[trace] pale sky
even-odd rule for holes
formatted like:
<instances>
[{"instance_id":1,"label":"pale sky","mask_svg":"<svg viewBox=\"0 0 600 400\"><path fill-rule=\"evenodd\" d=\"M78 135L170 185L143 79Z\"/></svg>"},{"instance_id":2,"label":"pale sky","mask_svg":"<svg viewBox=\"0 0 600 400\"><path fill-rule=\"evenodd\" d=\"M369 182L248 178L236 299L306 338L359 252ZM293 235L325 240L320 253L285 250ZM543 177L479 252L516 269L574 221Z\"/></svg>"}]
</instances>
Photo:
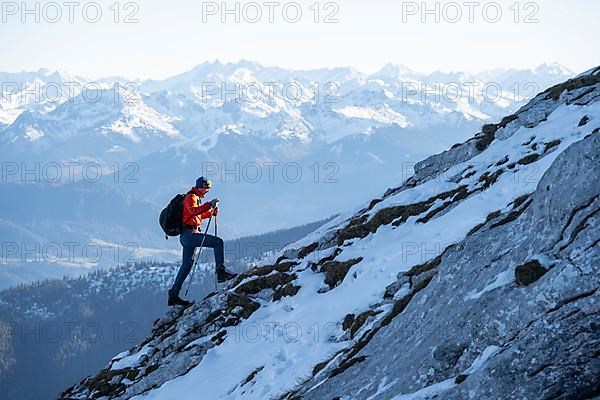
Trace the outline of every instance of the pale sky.
<instances>
[{"instance_id":1,"label":"pale sky","mask_svg":"<svg viewBox=\"0 0 600 400\"><path fill-rule=\"evenodd\" d=\"M238 13L223 16L222 1L212 2L193 0L146 0L134 2L110 0L82 1L70 7L60 0L52 6L46 1L39 2L27 0L26 4L31 13L27 15L20 2L2 1L0 19L0 71L36 70L42 67L64 71L93 78L116 75L132 78L162 78L186 71L205 61L231 62L246 58L266 65L300 69L321 67L352 66L364 72L374 72L387 63L402 64L421 72L461 70L471 72L500 67L531 68L546 62L558 62L578 73L600 64L600 23L600 3L596 0L548 0L536 2L509 0L471 2L427 1L426 6L434 14L423 15L422 1L410 2L395 0L281 1L258 0L252 4L248 1L239 2ZM103 11L99 21L92 24L97 9ZM302 12L299 22L291 23L298 9ZM124 23L125 16L133 13L134 23ZM262 18L251 24L258 10L262 11ZM339 22L323 23L328 14ZM235 1L226 1L227 7L234 10ZM84 19L83 7L87 4L88 22ZM498 9L502 14L498 22L493 23ZM316 8L320 10L318 23L314 21ZM269 22L269 10L273 10L273 23ZM116 7L119 11L118 22L114 22ZM73 12L73 22L68 21L70 8ZM234 21L236 14L241 18L239 24ZM459 20L453 24L448 19ZM442 19L435 21L436 14Z\"/></svg>"}]
</instances>

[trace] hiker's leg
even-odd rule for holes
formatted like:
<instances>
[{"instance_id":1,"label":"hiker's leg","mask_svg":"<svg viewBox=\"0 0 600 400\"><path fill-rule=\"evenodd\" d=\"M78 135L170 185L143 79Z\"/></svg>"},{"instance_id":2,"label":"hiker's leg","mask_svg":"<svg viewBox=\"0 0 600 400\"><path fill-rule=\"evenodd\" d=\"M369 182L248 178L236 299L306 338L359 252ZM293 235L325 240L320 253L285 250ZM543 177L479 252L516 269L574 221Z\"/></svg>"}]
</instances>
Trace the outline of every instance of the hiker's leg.
<instances>
[{"instance_id":1,"label":"hiker's leg","mask_svg":"<svg viewBox=\"0 0 600 400\"><path fill-rule=\"evenodd\" d=\"M208 233L205 237L203 247L212 248L214 252L215 261L217 269L224 266L224 243L222 239L213 235L208 235Z\"/></svg>"},{"instance_id":2,"label":"hiker's leg","mask_svg":"<svg viewBox=\"0 0 600 400\"><path fill-rule=\"evenodd\" d=\"M185 280L189 274L192 268L194 251L200 244L198 238L202 238L201 234L190 232L183 232L180 237L180 242L183 246L182 257L182 264L179 270L171 291L178 296Z\"/></svg>"}]
</instances>

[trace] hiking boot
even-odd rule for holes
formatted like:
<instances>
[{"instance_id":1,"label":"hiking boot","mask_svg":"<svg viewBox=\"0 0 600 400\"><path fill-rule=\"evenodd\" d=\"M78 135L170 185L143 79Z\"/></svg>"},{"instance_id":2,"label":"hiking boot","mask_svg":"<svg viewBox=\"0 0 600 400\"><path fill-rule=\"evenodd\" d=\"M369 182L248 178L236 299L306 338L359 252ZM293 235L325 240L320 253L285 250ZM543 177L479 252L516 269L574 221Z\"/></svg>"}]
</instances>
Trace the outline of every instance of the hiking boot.
<instances>
[{"instance_id":1,"label":"hiking boot","mask_svg":"<svg viewBox=\"0 0 600 400\"><path fill-rule=\"evenodd\" d=\"M168 306L182 306L187 307L191 305L193 303L186 300L182 299L171 290L169 290L168 293Z\"/></svg>"},{"instance_id":2,"label":"hiking boot","mask_svg":"<svg viewBox=\"0 0 600 400\"><path fill-rule=\"evenodd\" d=\"M220 267L217 267L216 271L217 281L219 283L223 283L235 278L238 274L230 272L223 266Z\"/></svg>"}]
</instances>

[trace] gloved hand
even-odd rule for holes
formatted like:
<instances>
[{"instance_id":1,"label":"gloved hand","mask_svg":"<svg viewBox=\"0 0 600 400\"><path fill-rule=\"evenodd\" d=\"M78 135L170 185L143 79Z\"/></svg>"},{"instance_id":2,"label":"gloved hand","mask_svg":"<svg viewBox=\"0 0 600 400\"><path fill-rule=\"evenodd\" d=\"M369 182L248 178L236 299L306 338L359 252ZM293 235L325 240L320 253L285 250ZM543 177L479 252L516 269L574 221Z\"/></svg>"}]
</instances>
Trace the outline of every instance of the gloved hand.
<instances>
[{"instance_id":1,"label":"gloved hand","mask_svg":"<svg viewBox=\"0 0 600 400\"><path fill-rule=\"evenodd\" d=\"M219 199L217 198L213 199L210 202L212 208L216 208L219 202Z\"/></svg>"},{"instance_id":2,"label":"gloved hand","mask_svg":"<svg viewBox=\"0 0 600 400\"><path fill-rule=\"evenodd\" d=\"M219 212L218 206L217 208L213 208L212 210L212 214L213 216L217 216Z\"/></svg>"}]
</instances>

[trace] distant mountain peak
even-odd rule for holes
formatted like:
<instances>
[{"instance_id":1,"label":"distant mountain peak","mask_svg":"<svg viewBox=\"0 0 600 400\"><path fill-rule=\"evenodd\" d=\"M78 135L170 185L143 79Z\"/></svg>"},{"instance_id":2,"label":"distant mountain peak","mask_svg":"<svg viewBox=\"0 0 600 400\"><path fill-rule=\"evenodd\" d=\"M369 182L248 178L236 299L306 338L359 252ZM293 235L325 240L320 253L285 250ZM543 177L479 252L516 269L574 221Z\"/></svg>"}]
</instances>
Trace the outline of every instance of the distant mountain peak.
<instances>
[{"instance_id":1,"label":"distant mountain peak","mask_svg":"<svg viewBox=\"0 0 600 400\"><path fill-rule=\"evenodd\" d=\"M401 64L387 63L378 71L372 75L377 76L386 76L396 78L415 75L415 72L409 68Z\"/></svg>"},{"instance_id":2,"label":"distant mountain peak","mask_svg":"<svg viewBox=\"0 0 600 400\"><path fill-rule=\"evenodd\" d=\"M534 72L538 74L549 74L562 76L569 75L576 75L573 71L568 68L557 62L546 63L542 64L535 68Z\"/></svg>"}]
</instances>

